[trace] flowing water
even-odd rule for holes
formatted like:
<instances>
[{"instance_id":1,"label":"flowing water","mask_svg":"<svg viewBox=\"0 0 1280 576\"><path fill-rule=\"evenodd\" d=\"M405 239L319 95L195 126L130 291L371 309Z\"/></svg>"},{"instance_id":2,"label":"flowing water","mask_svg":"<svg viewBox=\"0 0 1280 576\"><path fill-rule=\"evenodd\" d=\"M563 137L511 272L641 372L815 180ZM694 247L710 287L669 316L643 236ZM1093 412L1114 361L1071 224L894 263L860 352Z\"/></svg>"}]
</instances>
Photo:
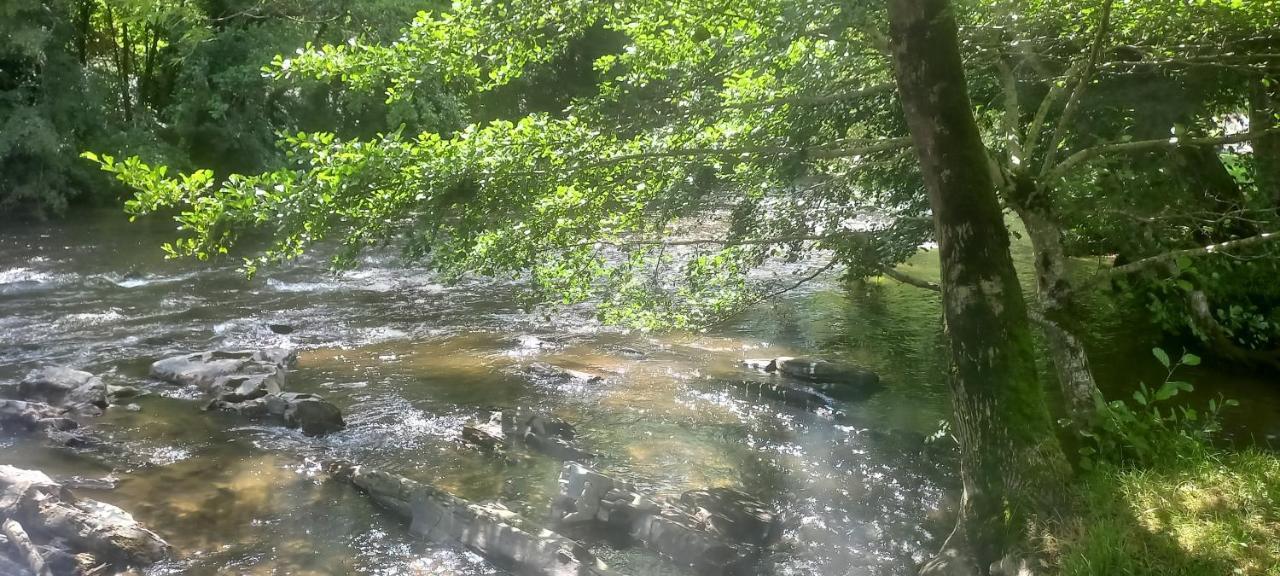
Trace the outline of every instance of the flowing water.
<instances>
[{"instance_id":1,"label":"flowing water","mask_svg":"<svg viewBox=\"0 0 1280 576\"><path fill-rule=\"evenodd\" d=\"M462 548L414 540L401 520L380 511L358 492L319 473L319 462L338 458L393 471L477 500L496 500L534 520L546 519L560 464L540 456L509 464L460 445L459 428L485 406L533 406L576 424L583 447L600 455L593 467L661 496L708 486L736 486L773 505L787 520L787 539L760 567L761 574L908 574L948 526L938 510L954 490L954 463L946 444L920 445L948 413L937 295L894 283L845 286L826 278L725 326L700 334L648 334L601 327L585 307L551 310L524 307L520 283L475 279L442 286L429 272L386 253L368 256L357 270L334 276L319 257L272 269L248 280L233 265L164 261L158 247L173 231L165 222L127 223L112 212L55 224L16 225L0 231L0 381L14 381L40 365L66 365L100 374L108 383L149 389L134 410L115 405L87 426L123 449L109 456L49 448L35 440L0 436L0 462L66 476L115 477L116 488L82 492L123 507L173 544L177 558L150 570L155 574L500 574L501 570ZM302 350L288 389L322 394L343 409L348 429L319 439L222 413L202 412L198 393L147 379L147 366L160 357L192 351L286 345ZM811 408L778 404L739 383L765 379L737 367L743 358L815 354L879 371L886 388L870 398ZM1124 376L1152 373L1121 351L1132 336L1117 328L1097 337L1099 371ZM682 574L644 550L596 550L614 568L626 574ZM558 383L521 370L535 361L606 375L601 383ZM289 335L274 334L268 324L290 325Z\"/></svg>"}]
</instances>

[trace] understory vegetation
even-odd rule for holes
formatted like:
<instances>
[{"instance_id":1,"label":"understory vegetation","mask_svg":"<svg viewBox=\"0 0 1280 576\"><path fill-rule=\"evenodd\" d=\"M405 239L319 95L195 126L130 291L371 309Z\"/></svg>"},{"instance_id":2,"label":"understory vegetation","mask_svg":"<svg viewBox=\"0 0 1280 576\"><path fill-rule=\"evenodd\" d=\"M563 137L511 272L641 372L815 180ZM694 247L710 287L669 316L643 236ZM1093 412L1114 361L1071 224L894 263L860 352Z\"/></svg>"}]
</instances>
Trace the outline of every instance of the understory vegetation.
<instances>
[{"instance_id":1,"label":"understory vegetation","mask_svg":"<svg viewBox=\"0 0 1280 576\"><path fill-rule=\"evenodd\" d=\"M1184 448L1177 458L1140 467L1103 464L1083 475L1076 493L1082 513L1042 542L1054 566L1052 573L1064 576L1099 576L1103 575L1162 576L1274 575L1280 573L1280 458L1273 452L1255 448L1233 451L1201 445Z\"/></svg>"},{"instance_id":2,"label":"understory vegetation","mask_svg":"<svg viewBox=\"0 0 1280 576\"><path fill-rule=\"evenodd\" d=\"M1152 575L1205 576L1224 574L1269 575L1280 573L1280 455L1262 445L1236 450L1221 447L1222 412L1238 407L1238 401L1218 398L1197 409L1178 397L1194 389L1190 383L1175 378L1180 367L1199 365L1200 358L1190 353L1175 359L1157 347L1153 354L1167 373L1166 380L1151 388L1141 383L1130 400L1114 400L1100 407L1101 417L1096 429L1085 433L1085 446L1080 449L1083 472L1073 496L1075 512L1049 532L1042 541L1047 556L1053 559L1054 574L1077 576L1110 574L1139 576Z\"/></svg>"}]
</instances>

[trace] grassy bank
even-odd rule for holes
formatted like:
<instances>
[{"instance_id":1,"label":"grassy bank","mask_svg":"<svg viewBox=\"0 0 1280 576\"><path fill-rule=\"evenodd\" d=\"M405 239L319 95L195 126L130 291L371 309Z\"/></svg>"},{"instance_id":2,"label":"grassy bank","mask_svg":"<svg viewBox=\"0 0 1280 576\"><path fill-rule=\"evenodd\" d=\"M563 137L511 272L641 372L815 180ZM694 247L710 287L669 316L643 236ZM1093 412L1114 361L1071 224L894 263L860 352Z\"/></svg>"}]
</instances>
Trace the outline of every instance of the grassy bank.
<instances>
[{"instance_id":1,"label":"grassy bank","mask_svg":"<svg viewBox=\"0 0 1280 576\"><path fill-rule=\"evenodd\" d=\"M1144 469L1101 467L1087 474L1080 488L1081 516L1044 542L1060 576L1106 575L1111 576L1135 575L1168 576L1280 575L1280 455L1252 449L1236 454L1205 448L1166 463Z\"/></svg>"}]
</instances>

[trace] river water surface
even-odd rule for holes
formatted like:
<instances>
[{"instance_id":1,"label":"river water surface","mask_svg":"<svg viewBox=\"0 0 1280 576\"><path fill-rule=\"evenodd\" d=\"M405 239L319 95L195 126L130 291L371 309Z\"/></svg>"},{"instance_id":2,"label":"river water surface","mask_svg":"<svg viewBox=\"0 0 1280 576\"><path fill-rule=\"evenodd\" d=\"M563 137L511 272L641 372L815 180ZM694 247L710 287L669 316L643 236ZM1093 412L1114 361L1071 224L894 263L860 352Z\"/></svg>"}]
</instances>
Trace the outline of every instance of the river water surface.
<instances>
[{"instance_id":1,"label":"river water surface","mask_svg":"<svg viewBox=\"0 0 1280 576\"><path fill-rule=\"evenodd\" d=\"M33 440L0 436L0 463L44 470L53 475L116 478L116 489L82 491L129 511L174 545L176 559L151 569L154 574L505 574L466 549L414 540L404 525L348 486L324 479L318 463L337 458L391 470L475 500L496 500L534 520L546 519L560 464L538 456L518 464L503 463L459 444L460 427L485 406L531 406L576 424L584 448L601 455L594 467L660 496L708 486L736 486L773 505L788 522L785 542L759 568L760 574L909 574L947 528L945 515L935 512L954 490L954 463L948 443L921 444L947 415L940 315L936 294L888 282L844 286L828 277L708 333L654 335L599 326L586 307L552 310L524 308L520 283L473 279L442 286L431 273L388 254L370 254L356 270L334 276L321 256L263 271L251 281L227 263L166 262L157 246L173 233L168 222L128 222L112 212L54 224L15 225L0 231L0 381L15 381L37 366L66 365L96 373L109 383L147 388L135 411L116 405L87 426L124 449L110 456L48 448ZM201 412L198 393L147 379L147 366L162 357L196 350L288 346L302 350L288 389L322 394L343 409L348 429L319 439L223 414ZM816 354L879 371L886 388L871 398L822 406L788 406L760 396L740 382L766 379L737 367L742 358ZM1122 380L1151 371L1123 350L1130 337L1118 328L1099 338L1099 370ZM612 567L625 574L683 574L644 550L596 550ZM605 382L566 384L538 378L521 369L536 361L603 374ZM291 334L275 334L268 324L288 324Z\"/></svg>"}]
</instances>

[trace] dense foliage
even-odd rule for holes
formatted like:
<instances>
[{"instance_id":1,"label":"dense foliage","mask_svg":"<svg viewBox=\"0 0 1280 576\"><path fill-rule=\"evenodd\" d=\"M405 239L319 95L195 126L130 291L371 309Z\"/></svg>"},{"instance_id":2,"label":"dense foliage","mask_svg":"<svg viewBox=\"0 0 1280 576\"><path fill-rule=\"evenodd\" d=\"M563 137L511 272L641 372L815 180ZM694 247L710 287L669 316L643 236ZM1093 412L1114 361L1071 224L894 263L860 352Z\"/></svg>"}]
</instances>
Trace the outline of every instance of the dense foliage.
<instances>
[{"instance_id":1,"label":"dense foliage","mask_svg":"<svg viewBox=\"0 0 1280 576\"><path fill-rule=\"evenodd\" d=\"M765 260L824 250L853 277L877 274L912 254L932 233L889 74L881 10L832 2L689 6L657 2L559 4L462 2L443 12L420 14L395 42L337 42L274 58L270 70L278 83L311 78L361 91L383 92L393 108L426 82L461 95L479 122L457 132L404 129L353 139L333 130L293 132L284 142L290 162L275 172L194 181L167 180L147 162L109 164L122 180L144 191L130 207L140 214L165 206L185 206L184 229L193 233L173 245L173 253L206 257L219 253L247 228L271 229L278 243L247 261L250 267L289 256L326 237L340 238L351 253L395 238L446 272L532 272L542 287L573 300L606 293L606 316L638 324L707 322L758 298L742 277ZM1275 68L1275 2L1126 3L1103 12L1099 1L1020 3L960 2L974 98L993 159L1006 179L1006 202L1025 219L1046 218L1061 235L1064 255L1118 254L1119 264L1256 233L1272 226L1277 197L1268 179L1276 134L1233 138L1253 124L1270 129ZM1268 296L1244 304L1209 281L1195 287L1223 307L1255 305L1265 317L1276 303ZM1189 300L1161 299L1177 326L1191 323ZM670 231L689 230L693 221L705 223L679 247L660 240ZM558 99L538 92L538 79L563 88ZM1272 347L1271 334L1255 331L1241 335ZM1168 272L1146 289L1158 295Z\"/></svg>"},{"instance_id":2,"label":"dense foliage","mask_svg":"<svg viewBox=\"0 0 1280 576\"><path fill-rule=\"evenodd\" d=\"M63 214L69 202L104 200L116 196L118 188L75 156L87 149L140 156L179 169L209 168L220 174L266 170L281 166L285 154L275 145L280 131L325 129L350 138L364 138L401 126L413 131L454 129L465 122L463 109L436 84L420 83L392 106L374 92L349 90L340 84L315 81L277 82L263 76L262 67L278 54L294 52L313 42L389 41L423 4L398 0L368 2L332 1L317 2L238 0L189 3L160 0L14 0L0 9L0 210L13 217Z\"/></svg>"}]
</instances>

